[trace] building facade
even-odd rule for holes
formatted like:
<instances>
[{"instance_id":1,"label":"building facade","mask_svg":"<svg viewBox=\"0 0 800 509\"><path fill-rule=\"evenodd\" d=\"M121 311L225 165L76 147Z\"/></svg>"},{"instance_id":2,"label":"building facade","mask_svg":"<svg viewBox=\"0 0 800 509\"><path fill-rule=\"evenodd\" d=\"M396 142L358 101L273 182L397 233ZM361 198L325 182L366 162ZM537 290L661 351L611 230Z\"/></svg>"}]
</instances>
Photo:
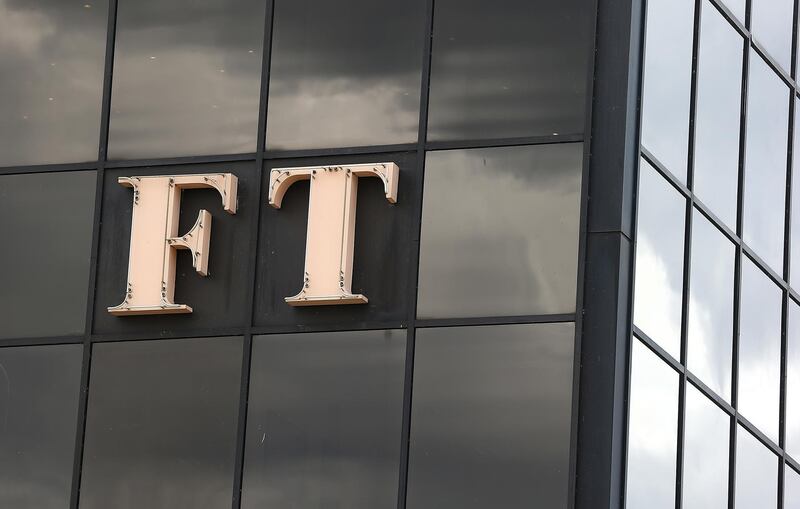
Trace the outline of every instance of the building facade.
<instances>
[{"instance_id":1,"label":"building facade","mask_svg":"<svg viewBox=\"0 0 800 509\"><path fill-rule=\"evenodd\" d=\"M798 69L797 0L406 0L174 0L0 0L0 508L102 508L592 508L800 508L800 297L792 270L800 252L800 178L793 180Z\"/></svg>"}]
</instances>

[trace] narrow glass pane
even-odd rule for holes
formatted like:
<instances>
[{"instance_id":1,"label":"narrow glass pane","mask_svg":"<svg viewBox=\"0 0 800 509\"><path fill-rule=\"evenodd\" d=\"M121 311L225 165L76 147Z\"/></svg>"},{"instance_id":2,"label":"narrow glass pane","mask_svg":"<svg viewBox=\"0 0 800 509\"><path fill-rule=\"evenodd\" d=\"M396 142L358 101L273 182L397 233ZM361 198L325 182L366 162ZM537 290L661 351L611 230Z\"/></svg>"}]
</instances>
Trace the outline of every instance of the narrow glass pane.
<instances>
[{"instance_id":1,"label":"narrow glass pane","mask_svg":"<svg viewBox=\"0 0 800 509\"><path fill-rule=\"evenodd\" d=\"M735 508L740 509L771 509L777 507L778 467L777 457L744 428L740 424L737 431L736 477L735 484Z\"/></svg>"},{"instance_id":2,"label":"narrow glass pane","mask_svg":"<svg viewBox=\"0 0 800 509\"><path fill-rule=\"evenodd\" d=\"M788 132L789 89L757 54L751 49L749 73L747 123L747 138L744 199L744 224L743 239L775 272L782 273L783 265L786 171Z\"/></svg>"},{"instance_id":3,"label":"narrow glass pane","mask_svg":"<svg viewBox=\"0 0 800 509\"><path fill-rule=\"evenodd\" d=\"M255 337L253 344L242 501L243 509L282 508L324 509L334 507L358 509L396 508L402 425L406 331L389 330L265 336Z\"/></svg>"},{"instance_id":4,"label":"narrow glass pane","mask_svg":"<svg viewBox=\"0 0 800 509\"><path fill-rule=\"evenodd\" d=\"M674 509L677 451L678 399L678 374L634 337L632 343L628 444L626 508Z\"/></svg>"},{"instance_id":5,"label":"narrow glass pane","mask_svg":"<svg viewBox=\"0 0 800 509\"><path fill-rule=\"evenodd\" d=\"M676 359L680 358L681 305L683 284L683 264L685 216L685 199L642 158L640 167L638 215L638 223L636 239L636 260L634 322L642 331L656 341Z\"/></svg>"},{"instance_id":6,"label":"narrow glass pane","mask_svg":"<svg viewBox=\"0 0 800 509\"><path fill-rule=\"evenodd\" d=\"M736 230L739 157L743 39L712 4L707 0L703 3L700 35L697 87L697 99L693 186L696 195L705 204L732 230Z\"/></svg>"},{"instance_id":7,"label":"narrow glass pane","mask_svg":"<svg viewBox=\"0 0 800 509\"><path fill-rule=\"evenodd\" d=\"M787 73L791 72L792 40L794 13L794 0L752 0L751 13L751 27L755 40L765 47L770 55Z\"/></svg>"},{"instance_id":8,"label":"narrow glass pane","mask_svg":"<svg viewBox=\"0 0 800 509\"><path fill-rule=\"evenodd\" d=\"M290 0L275 2L266 141L268 149L297 149L375 145L416 142L418 132L420 83L425 23L425 0L347 0L335 2L320 0Z\"/></svg>"},{"instance_id":9,"label":"narrow glass pane","mask_svg":"<svg viewBox=\"0 0 800 509\"><path fill-rule=\"evenodd\" d=\"M435 7L432 51L428 140L462 140L579 133L584 132L587 74L593 39L594 4L587 0L560 0L556 2L521 0L497 0L493 2L478 0L436 0Z\"/></svg>"},{"instance_id":10,"label":"narrow glass pane","mask_svg":"<svg viewBox=\"0 0 800 509\"><path fill-rule=\"evenodd\" d=\"M687 172L689 120L694 9L694 0L650 0L647 4L646 49L643 71L644 75L641 137L643 145L674 175L685 183Z\"/></svg>"},{"instance_id":11,"label":"narrow glass pane","mask_svg":"<svg viewBox=\"0 0 800 509\"><path fill-rule=\"evenodd\" d=\"M723 0L722 2L732 13L741 23L744 27L745 21L745 10L746 0Z\"/></svg>"},{"instance_id":12,"label":"narrow glass pane","mask_svg":"<svg viewBox=\"0 0 800 509\"><path fill-rule=\"evenodd\" d=\"M691 275L689 292L687 368L724 399L731 401L731 380L733 333L735 246L700 213L695 209L693 217L691 253Z\"/></svg>"},{"instance_id":13,"label":"narrow glass pane","mask_svg":"<svg viewBox=\"0 0 800 509\"><path fill-rule=\"evenodd\" d=\"M793 133L793 173L791 189L791 220L790 224L791 228L790 233L790 281L794 288L800 288L800 99L795 98L795 125Z\"/></svg>"},{"instance_id":14,"label":"narrow glass pane","mask_svg":"<svg viewBox=\"0 0 800 509\"><path fill-rule=\"evenodd\" d=\"M120 2L117 15L115 56L109 140L109 157L117 159L182 156L254 152L256 148L264 22L264 2L257 0L206 0L202 2L191 0L137 0Z\"/></svg>"},{"instance_id":15,"label":"narrow glass pane","mask_svg":"<svg viewBox=\"0 0 800 509\"><path fill-rule=\"evenodd\" d=\"M0 81L0 166L77 162L96 160L98 153L106 38L108 0L89 0L78 2L38 0L0 1L0 67L2 74Z\"/></svg>"},{"instance_id":16,"label":"narrow glass pane","mask_svg":"<svg viewBox=\"0 0 800 509\"><path fill-rule=\"evenodd\" d=\"M0 268L0 338L75 335L84 333L93 228L96 176L94 171L10 175L0 177Z\"/></svg>"},{"instance_id":17,"label":"narrow glass pane","mask_svg":"<svg viewBox=\"0 0 800 509\"><path fill-rule=\"evenodd\" d=\"M80 390L82 351L81 345L54 345L7 348L0 349L0 507L18 509L60 509L69 507L72 483L73 463Z\"/></svg>"},{"instance_id":18,"label":"narrow glass pane","mask_svg":"<svg viewBox=\"0 0 800 509\"><path fill-rule=\"evenodd\" d=\"M80 494L80 508L85 509L134 508L164 509L230 508L233 485L242 356L242 338L204 338L191 339L119 342L95 344L93 348Z\"/></svg>"},{"instance_id":19,"label":"narrow glass pane","mask_svg":"<svg viewBox=\"0 0 800 509\"><path fill-rule=\"evenodd\" d=\"M785 489L784 494L784 509L800 509L800 475L799 473L786 464L785 469L784 485Z\"/></svg>"},{"instance_id":20,"label":"narrow glass pane","mask_svg":"<svg viewBox=\"0 0 800 509\"><path fill-rule=\"evenodd\" d=\"M416 338L407 509L529 509L534 499L539 508L562 509L568 506L574 324L564 323L418 329Z\"/></svg>"},{"instance_id":21,"label":"narrow glass pane","mask_svg":"<svg viewBox=\"0 0 800 509\"><path fill-rule=\"evenodd\" d=\"M582 162L582 144L547 145L431 152L427 154L420 254L418 315L422 317L450 317L570 313L575 311Z\"/></svg>"},{"instance_id":22,"label":"narrow glass pane","mask_svg":"<svg viewBox=\"0 0 800 509\"><path fill-rule=\"evenodd\" d=\"M782 300L781 290L759 269L745 256L742 262L742 267L739 352L738 359L738 409L744 416L774 441L778 442L778 431L780 384L781 332Z\"/></svg>"},{"instance_id":23,"label":"narrow glass pane","mask_svg":"<svg viewBox=\"0 0 800 509\"><path fill-rule=\"evenodd\" d=\"M793 300L789 300L787 343L787 366L786 389L786 442L785 447L788 453L794 458L800 458L800 306Z\"/></svg>"},{"instance_id":24,"label":"narrow glass pane","mask_svg":"<svg viewBox=\"0 0 800 509\"><path fill-rule=\"evenodd\" d=\"M730 417L699 391L690 384L686 386L686 406L683 467L683 509L728 509L728 482Z\"/></svg>"}]
</instances>

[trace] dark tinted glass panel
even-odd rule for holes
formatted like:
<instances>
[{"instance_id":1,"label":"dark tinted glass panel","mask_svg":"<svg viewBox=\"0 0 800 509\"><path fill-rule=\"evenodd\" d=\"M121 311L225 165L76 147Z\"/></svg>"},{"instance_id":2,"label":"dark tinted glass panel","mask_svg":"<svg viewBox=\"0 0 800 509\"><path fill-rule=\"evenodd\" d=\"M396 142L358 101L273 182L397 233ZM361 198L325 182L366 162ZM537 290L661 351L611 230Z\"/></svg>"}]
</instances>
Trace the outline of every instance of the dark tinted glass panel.
<instances>
[{"instance_id":1,"label":"dark tinted glass panel","mask_svg":"<svg viewBox=\"0 0 800 509\"><path fill-rule=\"evenodd\" d=\"M694 9L694 0L651 0L647 4L646 51L644 65L643 106L641 139L644 146L672 173L682 181L686 180L689 124L689 115Z\"/></svg>"},{"instance_id":2,"label":"dark tinted glass panel","mask_svg":"<svg viewBox=\"0 0 800 509\"><path fill-rule=\"evenodd\" d=\"M240 338L205 338L96 344L93 348L81 487L80 507L86 509L117 507L168 509L220 508L231 507L242 357L242 342Z\"/></svg>"},{"instance_id":3,"label":"dark tinted glass panel","mask_svg":"<svg viewBox=\"0 0 800 509\"><path fill-rule=\"evenodd\" d=\"M732 229L736 229L737 208L739 149L743 44L743 39L713 5L707 0L703 4L700 37L697 89L697 101L693 184L696 196Z\"/></svg>"},{"instance_id":4,"label":"dark tinted glass panel","mask_svg":"<svg viewBox=\"0 0 800 509\"><path fill-rule=\"evenodd\" d=\"M81 372L82 345L57 345L0 349L0 507L19 509L61 509L69 506L72 477Z\"/></svg>"},{"instance_id":5,"label":"dark tinted glass panel","mask_svg":"<svg viewBox=\"0 0 800 509\"><path fill-rule=\"evenodd\" d=\"M686 406L683 469L683 509L728 509L728 473L730 417L690 384L686 390Z\"/></svg>"},{"instance_id":6,"label":"dark tinted glass panel","mask_svg":"<svg viewBox=\"0 0 800 509\"><path fill-rule=\"evenodd\" d=\"M247 509L270 507L379 509L396 507L402 424L406 331L362 331L354 332L261 336L254 339L249 398L242 508Z\"/></svg>"},{"instance_id":7,"label":"dark tinted glass panel","mask_svg":"<svg viewBox=\"0 0 800 509\"><path fill-rule=\"evenodd\" d=\"M793 147L793 175L791 189L791 208L790 255L791 270L789 276L793 287L800 287L800 99L795 98L795 121Z\"/></svg>"},{"instance_id":8,"label":"dark tinted glass panel","mask_svg":"<svg viewBox=\"0 0 800 509\"><path fill-rule=\"evenodd\" d=\"M118 9L109 144L109 156L116 159L255 152L256 144L265 2L254 0L137 0L120 2Z\"/></svg>"},{"instance_id":9,"label":"dark tinted glass panel","mask_svg":"<svg viewBox=\"0 0 800 509\"><path fill-rule=\"evenodd\" d=\"M671 509L675 508L675 491L678 409L678 375L640 342L634 338L632 344L629 421L628 428L628 452L626 494L627 508Z\"/></svg>"},{"instance_id":10,"label":"dark tinted glass panel","mask_svg":"<svg viewBox=\"0 0 800 509\"><path fill-rule=\"evenodd\" d=\"M695 210L693 218L691 253L691 272L689 296L687 367L715 392L730 402L731 395L732 347L733 343L734 279L735 247L727 238L701 214Z\"/></svg>"},{"instance_id":11,"label":"dark tinted glass panel","mask_svg":"<svg viewBox=\"0 0 800 509\"><path fill-rule=\"evenodd\" d=\"M681 302L682 297L685 212L685 199L643 159L640 168L638 218L636 245L636 262L634 323L676 358L680 358Z\"/></svg>"},{"instance_id":12,"label":"dark tinted glass panel","mask_svg":"<svg viewBox=\"0 0 800 509\"><path fill-rule=\"evenodd\" d=\"M95 172L63 172L53 173L0 176L0 282L0 338L83 334L85 321L92 238L96 181Z\"/></svg>"},{"instance_id":13,"label":"dark tinted glass panel","mask_svg":"<svg viewBox=\"0 0 800 509\"><path fill-rule=\"evenodd\" d=\"M782 272L784 235L786 168L788 133L789 93L788 88L757 54L751 50L749 71L747 125L747 138L744 199L744 224L743 239L776 272Z\"/></svg>"},{"instance_id":14,"label":"dark tinted glass panel","mask_svg":"<svg viewBox=\"0 0 800 509\"><path fill-rule=\"evenodd\" d=\"M787 353L786 398L786 440L785 447L790 455L795 458L800 457L800 306L793 300L789 300Z\"/></svg>"},{"instance_id":15,"label":"dark tinted glass panel","mask_svg":"<svg viewBox=\"0 0 800 509\"><path fill-rule=\"evenodd\" d=\"M108 0L90 0L79 2L43 0L8 0L0 3L0 129L0 166L88 161L97 159L101 111Z\"/></svg>"},{"instance_id":16,"label":"dark tinted glass panel","mask_svg":"<svg viewBox=\"0 0 800 509\"><path fill-rule=\"evenodd\" d=\"M275 10L268 110L267 147L271 149L291 149L373 145L412 142L417 140L422 49L424 38L425 2L421 0L394 1L388 0L350 0L335 2L312 0L277 0Z\"/></svg>"},{"instance_id":17,"label":"dark tinted glass panel","mask_svg":"<svg viewBox=\"0 0 800 509\"><path fill-rule=\"evenodd\" d=\"M751 434L740 425L737 432L736 465L735 494L735 505L737 509L761 509L777 507L778 465L777 457Z\"/></svg>"},{"instance_id":18,"label":"dark tinted glass panel","mask_svg":"<svg viewBox=\"0 0 800 509\"><path fill-rule=\"evenodd\" d=\"M785 468L785 480L784 505L784 509L800 509L800 474L787 465Z\"/></svg>"},{"instance_id":19,"label":"dark tinted glass panel","mask_svg":"<svg viewBox=\"0 0 800 509\"><path fill-rule=\"evenodd\" d=\"M782 305L781 291L769 278L748 259L744 258L742 264L741 300L740 321L738 388L738 409L746 418L777 443L780 392L781 325Z\"/></svg>"},{"instance_id":20,"label":"dark tinted glass panel","mask_svg":"<svg viewBox=\"0 0 800 509\"><path fill-rule=\"evenodd\" d=\"M477 0L441 0L435 2L428 133L428 140L477 139L582 133L584 129L585 94L589 59L593 38L593 3L586 0L561 0L556 2L521 0L503 0L492 2Z\"/></svg>"},{"instance_id":21,"label":"dark tinted glass panel","mask_svg":"<svg viewBox=\"0 0 800 509\"><path fill-rule=\"evenodd\" d=\"M752 0L751 29L756 41L762 44L770 55L788 74L791 70L792 42L792 37L794 14L794 0Z\"/></svg>"},{"instance_id":22,"label":"dark tinted glass panel","mask_svg":"<svg viewBox=\"0 0 800 509\"><path fill-rule=\"evenodd\" d=\"M407 508L412 509L480 509L495 507L509 509L528 508L534 500L538 506L556 509L568 507L568 500L574 324L537 324L479 327L461 327L417 330Z\"/></svg>"},{"instance_id":23,"label":"dark tinted glass panel","mask_svg":"<svg viewBox=\"0 0 800 509\"><path fill-rule=\"evenodd\" d=\"M420 255L418 315L422 317L448 317L569 313L575 310L582 155L582 144L549 145L432 152L427 154Z\"/></svg>"}]
</instances>

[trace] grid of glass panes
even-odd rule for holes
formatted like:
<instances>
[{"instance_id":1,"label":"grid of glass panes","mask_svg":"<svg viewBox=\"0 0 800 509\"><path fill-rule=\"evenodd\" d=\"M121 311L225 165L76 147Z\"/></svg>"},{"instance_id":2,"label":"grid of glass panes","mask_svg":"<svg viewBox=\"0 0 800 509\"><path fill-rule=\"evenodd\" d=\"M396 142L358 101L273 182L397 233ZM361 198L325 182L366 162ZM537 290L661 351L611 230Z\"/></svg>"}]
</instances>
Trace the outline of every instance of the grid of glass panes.
<instances>
[{"instance_id":1,"label":"grid of glass panes","mask_svg":"<svg viewBox=\"0 0 800 509\"><path fill-rule=\"evenodd\" d=\"M628 440L626 492L627 507L686 508L787 508L800 507L798 487L800 450L800 296L795 289L800 262L800 218L797 214L800 197L796 167L798 144L795 47L797 6L795 0L647 0L643 61L641 135L642 156L639 167Z\"/></svg>"}]
</instances>

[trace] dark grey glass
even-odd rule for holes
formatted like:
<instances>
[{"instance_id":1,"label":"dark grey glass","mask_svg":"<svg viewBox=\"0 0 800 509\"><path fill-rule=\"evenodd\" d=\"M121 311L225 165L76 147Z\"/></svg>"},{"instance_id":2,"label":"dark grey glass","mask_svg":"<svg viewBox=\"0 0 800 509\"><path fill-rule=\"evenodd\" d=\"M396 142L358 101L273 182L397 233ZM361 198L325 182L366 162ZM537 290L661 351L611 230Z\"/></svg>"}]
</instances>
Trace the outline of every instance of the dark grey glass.
<instances>
[{"instance_id":1,"label":"dark grey glass","mask_svg":"<svg viewBox=\"0 0 800 509\"><path fill-rule=\"evenodd\" d=\"M100 343L93 346L80 494L81 509L132 508L171 509L213 509L230 507L233 485L242 356L242 338L189 339Z\"/></svg>"},{"instance_id":2,"label":"dark grey glass","mask_svg":"<svg viewBox=\"0 0 800 509\"><path fill-rule=\"evenodd\" d=\"M739 163L739 147L743 45L743 38L710 2L705 0L702 7L697 85L697 100L693 183L695 195L705 204L732 230L736 230Z\"/></svg>"},{"instance_id":3,"label":"dark grey glass","mask_svg":"<svg viewBox=\"0 0 800 509\"><path fill-rule=\"evenodd\" d=\"M786 407L785 449L794 458L800 458L800 306L791 298L789 302L787 340Z\"/></svg>"},{"instance_id":4,"label":"dark grey glass","mask_svg":"<svg viewBox=\"0 0 800 509\"><path fill-rule=\"evenodd\" d=\"M418 316L428 318L559 313L572 313L575 309L579 230L582 159L582 144L546 145L431 152L427 153L420 253Z\"/></svg>"},{"instance_id":5,"label":"dark grey glass","mask_svg":"<svg viewBox=\"0 0 800 509\"><path fill-rule=\"evenodd\" d=\"M265 2L257 0L137 0L120 2L117 13L116 40L109 140L109 157L117 159L256 152Z\"/></svg>"},{"instance_id":6,"label":"dark grey glass","mask_svg":"<svg viewBox=\"0 0 800 509\"><path fill-rule=\"evenodd\" d=\"M774 441L778 443L778 429L780 389L781 331L782 301L781 290L759 269L748 258L744 257L742 263L740 315L740 331L738 357L738 409L740 413Z\"/></svg>"},{"instance_id":7,"label":"dark grey glass","mask_svg":"<svg viewBox=\"0 0 800 509\"><path fill-rule=\"evenodd\" d=\"M744 213L743 239L775 272L782 273L783 265L786 169L788 134L789 90L787 86L756 52L751 49L749 70L744 201Z\"/></svg>"},{"instance_id":8,"label":"dark grey glass","mask_svg":"<svg viewBox=\"0 0 800 509\"><path fill-rule=\"evenodd\" d=\"M584 133L587 75L594 36L593 20L595 7L589 0L532 1L528 0L501 0L490 2L479 0L436 0L432 49L428 140L462 140Z\"/></svg>"},{"instance_id":9,"label":"dark grey glass","mask_svg":"<svg viewBox=\"0 0 800 509\"><path fill-rule=\"evenodd\" d=\"M633 337L632 346L628 435L628 448L626 494L626 508L674 509L677 453L678 395L678 375L638 340Z\"/></svg>"},{"instance_id":10,"label":"dark grey glass","mask_svg":"<svg viewBox=\"0 0 800 509\"><path fill-rule=\"evenodd\" d=\"M784 509L800 509L800 474L787 465L785 468L784 481Z\"/></svg>"},{"instance_id":11,"label":"dark grey glass","mask_svg":"<svg viewBox=\"0 0 800 509\"><path fill-rule=\"evenodd\" d=\"M795 98L795 125L793 133L793 174L791 188L791 196L790 241L790 267L791 269L789 274L790 282L794 288L800 287L800 99Z\"/></svg>"},{"instance_id":12,"label":"dark grey glass","mask_svg":"<svg viewBox=\"0 0 800 509\"><path fill-rule=\"evenodd\" d=\"M312 0L280 0L275 3L266 141L268 149L293 149L377 145L416 142L418 132L420 84L425 22L425 1L351 0L335 2Z\"/></svg>"},{"instance_id":13,"label":"dark grey glass","mask_svg":"<svg viewBox=\"0 0 800 509\"><path fill-rule=\"evenodd\" d=\"M84 333L91 251L96 181L95 171L84 171L0 176L0 288L0 338L75 335Z\"/></svg>"},{"instance_id":14,"label":"dark grey glass","mask_svg":"<svg viewBox=\"0 0 800 509\"><path fill-rule=\"evenodd\" d=\"M634 313L634 323L676 359L680 358L681 305L683 285L683 262L685 215L685 199L648 163L642 159L640 166L638 216L636 243L636 267Z\"/></svg>"},{"instance_id":15,"label":"dark grey glass","mask_svg":"<svg viewBox=\"0 0 800 509\"><path fill-rule=\"evenodd\" d=\"M402 427L406 331L371 331L257 336L253 343L242 500L242 509L256 509L270 507L379 509L396 507Z\"/></svg>"},{"instance_id":16,"label":"dark grey glass","mask_svg":"<svg viewBox=\"0 0 800 509\"><path fill-rule=\"evenodd\" d=\"M737 432L735 495L735 508L740 509L761 509L777 507L778 465L777 457L744 428L739 424Z\"/></svg>"},{"instance_id":17,"label":"dark grey glass","mask_svg":"<svg viewBox=\"0 0 800 509\"><path fill-rule=\"evenodd\" d=\"M647 3L646 49L643 74L643 86L641 140L643 145L673 174L682 181L686 182L689 126L689 117L694 9L694 0L652 0Z\"/></svg>"},{"instance_id":18,"label":"dark grey glass","mask_svg":"<svg viewBox=\"0 0 800 509\"><path fill-rule=\"evenodd\" d=\"M87 0L80 2L37 0L0 2L0 75L0 166L76 162L96 160L98 153L108 9L108 0Z\"/></svg>"},{"instance_id":19,"label":"dark grey glass","mask_svg":"<svg viewBox=\"0 0 800 509\"><path fill-rule=\"evenodd\" d=\"M735 247L719 230L695 209L693 217L691 253L691 273L689 293L687 367L709 387L729 402L731 397L731 381L733 334Z\"/></svg>"},{"instance_id":20,"label":"dark grey glass","mask_svg":"<svg viewBox=\"0 0 800 509\"><path fill-rule=\"evenodd\" d=\"M70 501L81 373L82 345L53 345L9 348L0 348L0 507L19 509L60 509L69 507Z\"/></svg>"},{"instance_id":21,"label":"dark grey glass","mask_svg":"<svg viewBox=\"0 0 800 509\"><path fill-rule=\"evenodd\" d=\"M751 11L751 30L756 41L763 45L770 55L787 73L791 73L792 40L794 13L794 0L752 0Z\"/></svg>"},{"instance_id":22,"label":"dark grey glass","mask_svg":"<svg viewBox=\"0 0 800 509\"><path fill-rule=\"evenodd\" d=\"M533 499L540 508L563 509L568 507L574 325L569 323L421 329L417 331L415 357L407 509L483 509L492 507L508 509L529 508Z\"/></svg>"},{"instance_id":23,"label":"dark grey glass","mask_svg":"<svg viewBox=\"0 0 800 509\"><path fill-rule=\"evenodd\" d=\"M730 418L710 400L691 385L687 383L686 394L683 469L683 509L728 509L728 479Z\"/></svg>"}]
</instances>

